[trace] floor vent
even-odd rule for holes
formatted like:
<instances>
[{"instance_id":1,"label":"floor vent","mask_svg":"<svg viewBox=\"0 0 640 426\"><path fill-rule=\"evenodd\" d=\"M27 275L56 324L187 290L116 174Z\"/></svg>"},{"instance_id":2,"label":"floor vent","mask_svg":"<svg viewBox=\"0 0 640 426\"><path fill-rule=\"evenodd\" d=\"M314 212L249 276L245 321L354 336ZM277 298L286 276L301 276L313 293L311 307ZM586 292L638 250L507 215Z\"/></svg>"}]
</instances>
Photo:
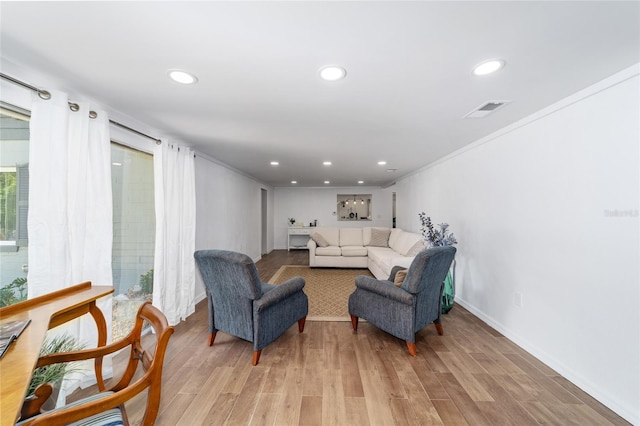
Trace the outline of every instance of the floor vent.
<instances>
[{"instance_id":1,"label":"floor vent","mask_svg":"<svg viewBox=\"0 0 640 426\"><path fill-rule=\"evenodd\" d=\"M507 101L501 100L503 101L489 101L485 102L475 109L469 113L464 116L464 118L483 118L501 108L505 105L511 101Z\"/></svg>"}]
</instances>

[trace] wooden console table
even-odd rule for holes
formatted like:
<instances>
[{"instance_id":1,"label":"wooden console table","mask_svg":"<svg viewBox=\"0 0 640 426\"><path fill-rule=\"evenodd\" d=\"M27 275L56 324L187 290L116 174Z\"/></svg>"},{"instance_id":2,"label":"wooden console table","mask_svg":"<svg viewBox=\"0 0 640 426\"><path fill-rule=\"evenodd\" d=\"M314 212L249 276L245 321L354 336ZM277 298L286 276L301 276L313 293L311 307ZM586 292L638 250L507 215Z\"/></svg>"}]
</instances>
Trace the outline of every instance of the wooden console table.
<instances>
[{"instance_id":1,"label":"wooden console table","mask_svg":"<svg viewBox=\"0 0 640 426\"><path fill-rule=\"evenodd\" d=\"M98 346L106 346L107 334L105 318L96 304L96 300L114 292L113 286L94 286L89 282L80 284L5 307L0 309L0 323L31 318L31 322L16 341L12 343L4 357L0 359L0 425L13 425L19 416L22 405L25 398L34 368L39 357L39 352L48 329L55 327L87 313L91 314L97 326L98 334ZM102 359L96 359L95 364L96 376L102 382Z\"/></svg>"},{"instance_id":2,"label":"wooden console table","mask_svg":"<svg viewBox=\"0 0 640 426\"><path fill-rule=\"evenodd\" d=\"M296 249L307 249L306 245L314 228L315 227L289 227L287 237L287 250ZM297 244L299 245L292 244L292 236L294 240L297 238L300 240L304 241L304 245ZM303 237L303 239L298 237Z\"/></svg>"}]
</instances>

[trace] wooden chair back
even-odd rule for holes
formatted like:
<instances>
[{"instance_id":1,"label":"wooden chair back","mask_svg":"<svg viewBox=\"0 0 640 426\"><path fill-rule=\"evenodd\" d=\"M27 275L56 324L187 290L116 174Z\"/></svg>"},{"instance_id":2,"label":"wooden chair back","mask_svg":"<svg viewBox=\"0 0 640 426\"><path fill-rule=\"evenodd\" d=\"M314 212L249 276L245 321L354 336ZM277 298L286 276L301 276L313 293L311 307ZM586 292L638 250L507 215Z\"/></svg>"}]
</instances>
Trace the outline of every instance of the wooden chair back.
<instances>
[{"instance_id":1,"label":"wooden chair back","mask_svg":"<svg viewBox=\"0 0 640 426\"><path fill-rule=\"evenodd\" d=\"M113 386L105 387L103 378L98 378L98 386L100 391L111 391L112 393L98 399L94 399L82 404L61 408L54 411L32 417L20 425L55 424L67 424L116 407L121 408L123 419L127 422L126 413L124 409L124 403L148 388L146 408L142 425L147 426L153 425L158 414L161 394L162 370L166 349L174 328L169 326L165 316L149 302L145 302L138 310L134 327L128 335L117 342L98 348L65 353L53 354L41 357L37 363L37 367L63 362L68 362L98 358L129 347L129 356L127 365L121 378ZM145 321L150 324L157 338L154 350L145 350L142 344L142 332ZM139 365L142 365L143 373L139 378L132 382Z\"/></svg>"}]
</instances>

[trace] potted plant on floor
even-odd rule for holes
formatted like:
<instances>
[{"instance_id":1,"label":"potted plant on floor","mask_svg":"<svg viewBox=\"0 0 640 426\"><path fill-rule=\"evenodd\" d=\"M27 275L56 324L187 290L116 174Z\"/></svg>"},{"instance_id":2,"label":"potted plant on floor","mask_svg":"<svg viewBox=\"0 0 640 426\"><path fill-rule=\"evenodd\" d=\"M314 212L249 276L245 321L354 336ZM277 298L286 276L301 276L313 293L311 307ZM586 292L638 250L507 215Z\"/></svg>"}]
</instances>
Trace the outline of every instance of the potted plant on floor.
<instances>
[{"instance_id":1,"label":"potted plant on floor","mask_svg":"<svg viewBox=\"0 0 640 426\"><path fill-rule=\"evenodd\" d=\"M419 214L421 225L421 229L424 240L427 247L448 246L458 243L453 233L448 230L449 225L446 223L442 223L434 227L430 217L423 212ZM442 313L445 314L449 312L453 306L455 295L455 258L445 279L444 283L442 299Z\"/></svg>"},{"instance_id":2,"label":"potted plant on floor","mask_svg":"<svg viewBox=\"0 0 640 426\"><path fill-rule=\"evenodd\" d=\"M59 363L37 368L33 372L32 377L23 406L23 415L25 412L25 408L31 403L37 399L39 395L36 391L41 385L47 383L51 384L52 388L51 396L43 403L38 403L44 411L54 409L62 382L66 374L80 370L72 363ZM40 357L54 353L69 352L85 349L85 345L78 342L76 338L66 333L64 333L51 338L47 336L44 341L39 353Z\"/></svg>"}]
</instances>

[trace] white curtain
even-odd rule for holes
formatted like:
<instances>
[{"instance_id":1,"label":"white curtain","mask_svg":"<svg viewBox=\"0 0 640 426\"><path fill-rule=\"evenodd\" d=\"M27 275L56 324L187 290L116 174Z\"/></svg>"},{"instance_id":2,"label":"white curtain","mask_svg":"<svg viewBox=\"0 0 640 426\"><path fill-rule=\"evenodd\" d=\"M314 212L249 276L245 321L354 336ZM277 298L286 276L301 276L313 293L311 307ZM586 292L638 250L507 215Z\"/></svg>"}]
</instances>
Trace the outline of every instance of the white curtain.
<instances>
[{"instance_id":1,"label":"white curtain","mask_svg":"<svg viewBox=\"0 0 640 426\"><path fill-rule=\"evenodd\" d=\"M154 170L156 225L154 268L153 304L165 314L170 325L175 325L195 311L195 263L193 255L195 248L195 184L194 153L189 148L171 144L165 140L159 145L155 145L154 154Z\"/></svg>"},{"instance_id":2,"label":"white curtain","mask_svg":"<svg viewBox=\"0 0 640 426\"><path fill-rule=\"evenodd\" d=\"M112 285L111 257L112 253L112 202L109 121L105 111L97 111L97 118L89 118L90 108L88 104L78 103L79 109L75 112L69 109L67 94L59 92L52 92L52 98L46 101L34 95L30 124L29 183L29 212L28 216L29 250L28 294L30 298L90 280L94 285ZM86 316L66 327L90 348L97 345L97 330L92 318ZM111 314L111 297L100 299L98 304L106 319L110 334Z\"/></svg>"},{"instance_id":3,"label":"white curtain","mask_svg":"<svg viewBox=\"0 0 640 426\"><path fill-rule=\"evenodd\" d=\"M104 111L97 111L97 118L89 118L89 106L80 102L77 113L70 110L67 97L64 93L53 92L51 100L43 100L34 95L30 125L30 139L29 170L30 174L28 227L29 231L29 262L28 283L29 297L33 297L85 281L91 281L97 285L112 285L111 251L112 247L112 201L109 126L107 115Z\"/></svg>"}]
</instances>

